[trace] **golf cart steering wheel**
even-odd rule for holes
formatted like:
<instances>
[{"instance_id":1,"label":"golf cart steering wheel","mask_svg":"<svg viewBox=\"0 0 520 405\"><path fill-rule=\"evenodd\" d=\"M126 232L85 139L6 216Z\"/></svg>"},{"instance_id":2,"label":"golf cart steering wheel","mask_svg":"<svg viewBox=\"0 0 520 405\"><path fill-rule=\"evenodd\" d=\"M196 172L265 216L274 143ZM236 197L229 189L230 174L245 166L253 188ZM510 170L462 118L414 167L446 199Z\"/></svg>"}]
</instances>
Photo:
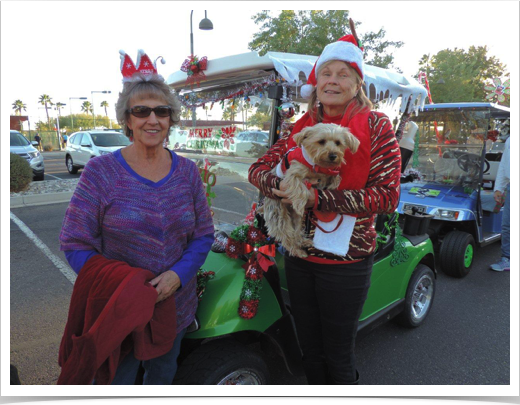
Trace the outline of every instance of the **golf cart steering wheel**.
<instances>
[{"instance_id":1,"label":"golf cart steering wheel","mask_svg":"<svg viewBox=\"0 0 520 405\"><path fill-rule=\"evenodd\" d=\"M478 155L469 153L465 153L460 155L457 159L457 163L460 168L465 172L469 172L471 167L480 168L480 161L481 157ZM484 158L484 169L483 174L490 170L490 165L488 161Z\"/></svg>"}]
</instances>

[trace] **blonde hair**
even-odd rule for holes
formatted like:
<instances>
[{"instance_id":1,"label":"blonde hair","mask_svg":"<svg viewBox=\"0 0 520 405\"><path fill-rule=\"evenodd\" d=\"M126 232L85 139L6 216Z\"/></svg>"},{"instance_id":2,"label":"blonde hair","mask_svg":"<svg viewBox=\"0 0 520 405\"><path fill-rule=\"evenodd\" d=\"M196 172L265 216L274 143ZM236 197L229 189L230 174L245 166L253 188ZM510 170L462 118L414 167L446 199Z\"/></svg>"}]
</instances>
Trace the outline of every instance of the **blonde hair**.
<instances>
[{"instance_id":1,"label":"blonde hair","mask_svg":"<svg viewBox=\"0 0 520 405\"><path fill-rule=\"evenodd\" d=\"M373 104L366 95L364 89L364 83L358 72L354 69L346 62L344 62L352 74L353 71L357 86L361 85L360 89L352 100L348 102L345 107L345 111L352 101L358 105L352 109L348 118L351 119L354 115L372 110ZM309 110L313 116L314 120L317 122L322 122L324 116L323 105L317 106L317 86L315 86L311 94L309 102ZM316 81L321 70L336 60L332 60L330 61L324 62L316 73Z\"/></svg>"}]
</instances>

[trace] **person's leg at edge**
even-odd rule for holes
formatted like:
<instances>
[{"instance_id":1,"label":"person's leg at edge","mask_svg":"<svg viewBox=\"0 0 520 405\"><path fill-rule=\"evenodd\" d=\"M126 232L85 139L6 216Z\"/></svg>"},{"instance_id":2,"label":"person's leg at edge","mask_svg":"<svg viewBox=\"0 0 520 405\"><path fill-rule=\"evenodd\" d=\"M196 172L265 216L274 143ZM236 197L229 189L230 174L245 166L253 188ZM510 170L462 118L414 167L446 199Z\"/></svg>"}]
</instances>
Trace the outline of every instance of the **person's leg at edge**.
<instances>
[{"instance_id":1,"label":"person's leg at edge","mask_svg":"<svg viewBox=\"0 0 520 405\"><path fill-rule=\"evenodd\" d=\"M308 268L309 262L285 255L285 269L290 299L291 309L291 313L294 319L297 334L301 350L303 355L302 360L302 364L309 385L322 385L327 384L327 377L328 373L324 357L321 327L320 316L315 293L314 276Z\"/></svg>"},{"instance_id":2,"label":"person's leg at edge","mask_svg":"<svg viewBox=\"0 0 520 405\"><path fill-rule=\"evenodd\" d=\"M127 354L117 368L115 376L110 385L134 385L139 368L140 361L135 358L133 350ZM93 384L96 384L95 380Z\"/></svg>"},{"instance_id":3,"label":"person's leg at edge","mask_svg":"<svg viewBox=\"0 0 520 405\"><path fill-rule=\"evenodd\" d=\"M502 248L501 246L502 257L509 259L510 257L510 185L507 186L506 192L506 196L503 210L502 227Z\"/></svg>"},{"instance_id":4,"label":"person's leg at edge","mask_svg":"<svg viewBox=\"0 0 520 405\"><path fill-rule=\"evenodd\" d=\"M510 186L509 184L505 191L505 198L504 205L502 211L501 236L501 258L499 262L491 264L490 267L493 270L499 272L506 271L510 271Z\"/></svg>"},{"instance_id":5,"label":"person's leg at edge","mask_svg":"<svg viewBox=\"0 0 520 405\"><path fill-rule=\"evenodd\" d=\"M180 353L181 342L186 332L186 328L177 334L172 349L167 353L159 357L149 360L143 362L143 366L145 370L143 381L143 385L171 385L178 367L177 360Z\"/></svg>"},{"instance_id":6,"label":"person's leg at edge","mask_svg":"<svg viewBox=\"0 0 520 405\"><path fill-rule=\"evenodd\" d=\"M323 266L316 273L316 280L318 301L320 306L325 356L329 372L329 384L357 384L358 380L355 357L355 342L359 320L370 284L370 278L373 262L373 255L363 261L356 263L343 265Z\"/></svg>"}]
</instances>

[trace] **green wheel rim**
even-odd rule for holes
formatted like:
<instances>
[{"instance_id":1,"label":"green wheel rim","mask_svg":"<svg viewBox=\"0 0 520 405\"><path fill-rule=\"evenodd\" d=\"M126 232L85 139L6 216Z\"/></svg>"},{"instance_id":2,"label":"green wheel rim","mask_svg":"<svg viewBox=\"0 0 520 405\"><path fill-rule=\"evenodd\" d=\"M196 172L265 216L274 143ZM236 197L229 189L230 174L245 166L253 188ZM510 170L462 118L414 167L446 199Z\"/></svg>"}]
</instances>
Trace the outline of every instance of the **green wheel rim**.
<instances>
[{"instance_id":1,"label":"green wheel rim","mask_svg":"<svg viewBox=\"0 0 520 405\"><path fill-rule=\"evenodd\" d=\"M466 268L470 267L472 263L474 254L474 250L472 245L470 244L467 245L464 256L464 264Z\"/></svg>"}]
</instances>

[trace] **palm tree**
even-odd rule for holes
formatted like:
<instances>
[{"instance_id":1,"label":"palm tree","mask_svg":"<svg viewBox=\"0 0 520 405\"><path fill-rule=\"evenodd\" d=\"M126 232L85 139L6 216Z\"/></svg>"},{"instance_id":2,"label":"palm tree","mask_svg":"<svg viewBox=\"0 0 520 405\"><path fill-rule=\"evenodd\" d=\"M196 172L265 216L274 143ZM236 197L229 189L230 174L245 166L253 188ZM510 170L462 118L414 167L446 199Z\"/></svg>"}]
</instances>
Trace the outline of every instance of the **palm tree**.
<instances>
[{"instance_id":1,"label":"palm tree","mask_svg":"<svg viewBox=\"0 0 520 405\"><path fill-rule=\"evenodd\" d=\"M92 115L93 111L93 108L91 102L87 101L84 101L81 107L81 110L87 114L91 113Z\"/></svg>"},{"instance_id":2,"label":"palm tree","mask_svg":"<svg viewBox=\"0 0 520 405\"><path fill-rule=\"evenodd\" d=\"M102 101L100 105L100 106L104 108L105 112L105 115L108 116L107 111L108 106L109 108L109 103L106 101Z\"/></svg>"},{"instance_id":3,"label":"palm tree","mask_svg":"<svg viewBox=\"0 0 520 405\"><path fill-rule=\"evenodd\" d=\"M81 110L84 112L88 115L90 112L93 116L93 107L90 101L85 101L82 103ZM94 120L94 115L93 118ZM94 125L93 126L94 128Z\"/></svg>"},{"instance_id":4,"label":"palm tree","mask_svg":"<svg viewBox=\"0 0 520 405\"><path fill-rule=\"evenodd\" d=\"M22 110L26 111L26 105L21 100L17 100L12 104L13 110L14 110L16 115L21 115Z\"/></svg>"},{"instance_id":5,"label":"palm tree","mask_svg":"<svg viewBox=\"0 0 520 405\"><path fill-rule=\"evenodd\" d=\"M66 104L59 102L56 103L56 108L58 112L58 116L61 116L60 111L60 109L64 107Z\"/></svg>"},{"instance_id":6,"label":"palm tree","mask_svg":"<svg viewBox=\"0 0 520 405\"><path fill-rule=\"evenodd\" d=\"M187 120L191 118L192 117L192 113L191 109L187 108L188 107L181 106L181 118L184 118L182 119Z\"/></svg>"},{"instance_id":7,"label":"palm tree","mask_svg":"<svg viewBox=\"0 0 520 405\"><path fill-rule=\"evenodd\" d=\"M53 105L52 100L50 96L46 94L44 94L40 96L39 103L45 106L45 109L47 117L47 122L50 128L50 120L48 112L48 108Z\"/></svg>"}]
</instances>

